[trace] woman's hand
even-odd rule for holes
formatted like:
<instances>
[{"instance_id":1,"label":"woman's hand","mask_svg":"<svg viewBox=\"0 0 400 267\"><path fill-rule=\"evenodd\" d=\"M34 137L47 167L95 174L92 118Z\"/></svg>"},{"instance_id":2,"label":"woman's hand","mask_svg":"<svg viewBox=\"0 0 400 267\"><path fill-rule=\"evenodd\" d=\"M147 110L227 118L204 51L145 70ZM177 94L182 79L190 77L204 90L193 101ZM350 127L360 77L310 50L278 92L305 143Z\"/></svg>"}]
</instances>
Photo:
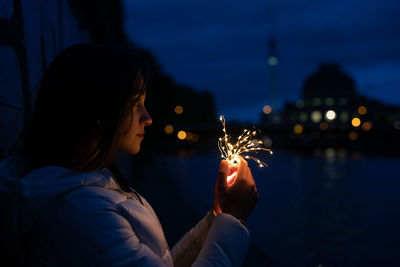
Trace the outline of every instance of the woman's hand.
<instances>
[{"instance_id":1,"label":"woman's hand","mask_svg":"<svg viewBox=\"0 0 400 267\"><path fill-rule=\"evenodd\" d=\"M222 159L220 166L217 180L214 191L214 200L213 207L216 213L220 213L222 212L230 214L240 220L245 220L251 213L255 205L259 198L255 182L247 163L243 158L239 156L239 162L233 165L229 165L228 161Z\"/></svg>"}]
</instances>

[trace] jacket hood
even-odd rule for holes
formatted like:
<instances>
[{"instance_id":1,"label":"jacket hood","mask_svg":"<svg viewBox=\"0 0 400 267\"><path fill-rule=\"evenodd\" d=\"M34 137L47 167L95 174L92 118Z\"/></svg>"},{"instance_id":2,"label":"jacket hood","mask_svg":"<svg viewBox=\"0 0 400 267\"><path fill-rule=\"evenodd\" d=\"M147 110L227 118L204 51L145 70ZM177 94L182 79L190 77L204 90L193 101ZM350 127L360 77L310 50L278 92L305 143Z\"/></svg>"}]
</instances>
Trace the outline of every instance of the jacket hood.
<instances>
[{"instance_id":1,"label":"jacket hood","mask_svg":"<svg viewBox=\"0 0 400 267\"><path fill-rule=\"evenodd\" d=\"M24 176L25 170L25 165L24 160L20 157L14 155L0 162L0 213L2 218L0 221L1 248L17 253L23 241L35 223L55 201L75 189L84 185L92 185L99 186L111 189L119 189L119 186L114 179L110 171L105 168L91 173L79 172L57 166L47 166L33 171Z\"/></svg>"}]
</instances>

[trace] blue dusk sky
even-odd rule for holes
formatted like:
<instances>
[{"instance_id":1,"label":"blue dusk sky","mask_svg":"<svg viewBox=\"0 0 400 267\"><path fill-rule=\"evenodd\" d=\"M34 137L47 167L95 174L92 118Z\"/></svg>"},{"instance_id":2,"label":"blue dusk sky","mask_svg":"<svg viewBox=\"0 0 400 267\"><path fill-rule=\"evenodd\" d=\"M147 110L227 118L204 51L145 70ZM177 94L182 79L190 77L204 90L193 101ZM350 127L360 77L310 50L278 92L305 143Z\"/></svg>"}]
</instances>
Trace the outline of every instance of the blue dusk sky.
<instances>
[{"instance_id":1,"label":"blue dusk sky","mask_svg":"<svg viewBox=\"0 0 400 267\"><path fill-rule=\"evenodd\" d=\"M301 91L305 78L317 70L320 63L338 63L344 72L353 78L360 93L387 103L400 105L400 0L281 0L277 1L255 0L250 1L226 0L151 0L141 1L125 0L125 30L129 37L136 45L149 49L156 57L163 68L163 72L172 76L176 82L189 86L197 90L208 90L214 95L218 114L224 114L227 119L257 122L264 105L271 104L267 61L268 43L271 36L275 37L280 60L276 70L276 100L278 107L282 107L285 101L295 101L301 97Z\"/></svg>"}]
</instances>

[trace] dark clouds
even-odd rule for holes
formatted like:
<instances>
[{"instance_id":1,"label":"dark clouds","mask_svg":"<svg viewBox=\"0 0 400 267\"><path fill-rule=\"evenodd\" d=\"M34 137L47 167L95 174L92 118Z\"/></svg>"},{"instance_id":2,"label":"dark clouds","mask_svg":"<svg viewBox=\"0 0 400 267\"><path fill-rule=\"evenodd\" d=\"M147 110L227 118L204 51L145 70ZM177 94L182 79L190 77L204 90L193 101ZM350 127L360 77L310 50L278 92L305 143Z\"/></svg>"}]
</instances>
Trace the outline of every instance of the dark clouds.
<instances>
[{"instance_id":1,"label":"dark clouds","mask_svg":"<svg viewBox=\"0 0 400 267\"><path fill-rule=\"evenodd\" d=\"M126 12L126 32L138 44L152 50L163 66L165 72L171 74L177 81L199 89L209 89L215 96L219 112L230 118L257 120L263 105L267 104L269 95L266 59L268 39L273 32L277 39L280 61L277 77L278 97L279 102L297 99L300 95L302 84L306 76L315 71L321 61L337 62L355 79L360 91L388 102L400 104L400 33L400 2L393 0L352 0L322 1L318 0L244 1L221 0L217 1L149 0L140 2L125 0Z\"/></svg>"}]
</instances>

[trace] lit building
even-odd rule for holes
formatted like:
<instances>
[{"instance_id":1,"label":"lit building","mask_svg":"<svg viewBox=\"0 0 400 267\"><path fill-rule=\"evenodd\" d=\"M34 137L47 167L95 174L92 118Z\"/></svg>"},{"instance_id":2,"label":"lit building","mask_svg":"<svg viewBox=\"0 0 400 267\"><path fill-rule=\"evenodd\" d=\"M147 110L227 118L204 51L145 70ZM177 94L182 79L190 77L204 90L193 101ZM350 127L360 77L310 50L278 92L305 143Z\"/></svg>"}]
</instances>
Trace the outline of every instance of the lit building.
<instances>
[{"instance_id":1,"label":"lit building","mask_svg":"<svg viewBox=\"0 0 400 267\"><path fill-rule=\"evenodd\" d=\"M367 126L360 129L366 129L371 130L375 128L380 129L388 129L393 128L394 123L400 119L400 108L387 105L358 94L352 78L342 71L337 64L321 64L318 70L306 78L302 91L302 98L294 103L286 103L285 107L281 114L283 124L287 124L291 127L299 123L303 124L304 129L320 129L320 122L327 122L329 130L346 130L354 128L353 119L359 120L361 125L367 121Z\"/></svg>"},{"instance_id":2,"label":"lit building","mask_svg":"<svg viewBox=\"0 0 400 267\"><path fill-rule=\"evenodd\" d=\"M353 79L348 75L336 64L321 64L316 72L307 77L302 88L302 98L294 102L287 102L281 112L275 115L280 117L279 122L274 122L270 116L262 114L261 126L277 133L274 140L278 140L283 146L305 150L311 150L319 147L326 148L340 148L353 149L359 151L391 152L396 153L400 150L400 107L389 105L362 95L357 92Z\"/></svg>"}]
</instances>

